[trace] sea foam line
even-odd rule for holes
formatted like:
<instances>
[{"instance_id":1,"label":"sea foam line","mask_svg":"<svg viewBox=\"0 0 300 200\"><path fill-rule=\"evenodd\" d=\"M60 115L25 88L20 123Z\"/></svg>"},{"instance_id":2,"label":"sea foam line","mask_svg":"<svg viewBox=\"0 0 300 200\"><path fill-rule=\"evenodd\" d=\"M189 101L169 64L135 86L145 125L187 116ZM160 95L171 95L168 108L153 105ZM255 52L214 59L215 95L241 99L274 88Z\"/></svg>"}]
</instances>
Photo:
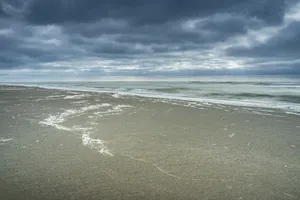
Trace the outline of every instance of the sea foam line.
<instances>
[{"instance_id":1,"label":"sea foam line","mask_svg":"<svg viewBox=\"0 0 300 200\"><path fill-rule=\"evenodd\" d=\"M111 104L105 103L101 103L103 104L92 105L84 107L82 107L79 109L70 109L66 110L63 112L56 115L51 115L47 118L39 123L43 125L55 127L57 129L76 133L81 135L80 137L84 146L86 146L92 150L95 150L104 155L111 156L113 156L113 153L109 150L105 144L105 141L104 141L100 139L96 139L91 137L92 132L91 132L93 128L91 127L84 127L77 125L74 126L70 128L65 126L61 125L61 123L65 122L67 119L84 113L88 111L96 110L100 108L107 107L112 107L112 108L105 111L100 111L93 113L99 116L100 113L101 117L109 115L121 114L124 109L125 108L129 108L133 106L125 105L120 105L112 106ZM93 122L96 124L98 123Z\"/></svg>"},{"instance_id":2,"label":"sea foam line","mask_svg":"<svg viewBox=\"0 0 300 200\"><path fill-rule=\"evenodd\" d=\"M82 114L88 111L98 109L103 107L107 107L111 106L111 104L105 103L102 104L92 105L80 108L81 109L70 109L66 110L62 113L57 115L50 115L49 117L39 123L48 126L53 126L59 129L60 129L64 130L66 128L62 128L62 126L58 126L58 124L64 122L66 119L75 115Z\"/></svg>"},{"instance_id":3,"label":"sea foam line","mask_svg":"<svg viewBox=\"0 0 300 200\"><path fill-rule=\"evenodd\" d=\"M82 99L86 97L89 97L91 95L87 94L77 94L75 95L69 95L64 97L64 99Z\"/></svg>"},{"instance_id":4,"label":"sea foam line","mask_svg":"<svg viewBox=\"0 0 300 200\"><path fill-rule=\"evenodd\" d=\"M84 146L87 146L92 149L96 150L100 153L104 155L113 156L113 155L109 149L106 146L104 141L100 139L95 139L90 136L90 133L84 133L81 138Z\"/></svg>"},{"instance_id":5,"label":"sea foam line","mask_svg":"<svg viewBox=\"0 0 300 200\"><path fill-rule=\"evenodd\" d=\"M1 137L0 140L0 142L4 142L2 143L7 142L13 140L13 138L5 138Z\"/></svg>"},{"instance_id":6,"label":"sea foam line","mask_svg":"<svg viewBox=\"0 0 300 200\"><path fill-rule=\"evenodd\" d=\"M234 179L220 178L188 178L182 177L172 174L161 168L158 164L152 163L150 163L143 159L137 158L134 157L126 154L122 153L122 155L136 161L142 162L146 164L150 165L154 167L160 172L170 177L177 179L183 180L198 181L216 181L233 182L239 182L235 180Z\"/></svg>"},{"instance_id":7,"label":"sea foam line","mask_svg":"<svg viewBox=\"0 0 300 200\"><path fill-rule=\"evenodd\" d=\"M106 155L113 156L113 155L108 148L104 145L104 141L103 141L99 139L95 139L90 136L90 132L91 128L85 128L78 126L74 126L70 128L59 124L63 122L68 118L72 117L75 115L81 114L86 112L92 110L98 109L103 107L107 107L111 106L111 104L105 103L102 104L86 106L76 110L77 109L70 109L66 110L62 113L57 115L50 115L49 117L39 123L41 124L54 127L57 129L62 130L73 132L80 132L82 133L81 138L83 146L87 146L91 149L95 149L100 153L104 155Z\"/></svg>"}]
</instances>

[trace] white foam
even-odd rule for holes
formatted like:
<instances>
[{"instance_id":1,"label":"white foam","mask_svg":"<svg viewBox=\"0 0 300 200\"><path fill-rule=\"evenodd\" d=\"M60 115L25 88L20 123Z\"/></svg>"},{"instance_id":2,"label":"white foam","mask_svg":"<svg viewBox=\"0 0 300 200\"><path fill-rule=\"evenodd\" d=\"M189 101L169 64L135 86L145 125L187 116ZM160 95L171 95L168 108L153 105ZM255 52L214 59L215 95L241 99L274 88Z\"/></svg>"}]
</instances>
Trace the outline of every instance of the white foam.
<instances>
[{"instance_id":1,"label":"white foam","mask_svg":"<svg viewBox=\"0 0 300 200\"><path fill-rule=\"evenodd\" d=\"M39 124L45 125L46 126L50 126L54 127L59 130L71 131L71 129L67 127L60 125L59 123L63 122L65 120L64 116L67 116L67 113L63 113L63 114L56 116L51 115L47 118L44 120L39 122Z\"/></svg>"},{"instance_id":2,"label":"white foam","mask_svg":"<svg viewBox=\"0 0 300 200\"><path fill-rule=\"evenodd\" d=\"M109 109L105 111L100 111L93 113L99 117L102 117L114 115L118 115L123 114L121 113L125 110L122 108L130 108L133 106L127 105L116 105L118 106L113 106L113 108L111 109Z\"/></svg>"},{"instance_id":3,"label":"white foam","mask_svg":"<svg viewBox=\"0 0 300 200\"><path fill-rule=\"evenodd\" d=\"M75 94L77 95L73 95L65 96L64 99L82 99L86 97L87 97L91 96L87 94Z\"/></svg>"},{"instance_id":4,"label":"white foam","mask_svg":"<svg viewBox=\"0 0 300 200\"><path fill-rule=\"evenodd\" d=\"M56 124L64 122L67 117L75 114L79 112L77 110L69 109L71 110L67 110L60 114L56 115L51 115L47 118L39 123L41 124L48 125L48 126L52 126Z\"/></svg>"},{"instance_id":5,"label":"white foam","mask_svg":"<svg viewBox=\"0 0 300 200\"><path fill-rule=\"evenodd\" d=\"M116 105L118 106L114 106L113 109L116 110L123 110L123 108L132 108L132 106L128 105Z\"/></svg>"},{"instance_id":6,"label":"white foam","mask_svg":"<svg viewBox=\"0 0 300 200\"><path fill-rule=\"evenodd\" d=\"M92 138L91 135L93 128L91 127L83 127L79 125L76 125L70 128L65 126L61 125L61 123L65 122L67 119L89 111L96 110L100 108L107 107L113 107L104 111L100 111L92 113L94 114L101 114L101 116L103 116L119 114L123 111L124 108L128 108L132 106L124 105L119 105L113 106L110 104L106 103L102 103L102 104L91 105L79 108L80 109L68 109L63 112L56 115L50 115L49 117L39 123L41 124L54 127L57 129L62 130L73 132L81 135L82 144L93 150L95 150L100 153L104 155L111 156L113 156L112 152L108 149L103 140L99 139ZM92 121L98 118L97 117L95 118L91 117L91 122L87 124L94 125L98 124L97 123Z\"/></svg>"},{"instance_id":7,"label":"white foam","mask_svg":"<svg viewBox=\"0 0 300 200\"><path fill-rule=\"evenodd\" d=\"M117 93L116 93L112 95L112 97L117 98L121 98L121 95Z\"/></svg>"},{"instance_id":8,"label":"white foam","mask_svg":"<svg viewBox=\"0 0 300 200\"><path fill-rule=\"evenodd\" d=\"M112 109L107 109L109 110L103 111L94 112L94 114L98 116L98 117L102 117L110 115L114 115L118 113L116 111Z\"/></svg>"},{"instance_id":9,"label":"white foam","mask_svg":"<svg viewBox=\"0 0 300 200\"><path fill-rule=\"evenodd\" d=\"M287 111L284 113L288 114L293 115L300 115L300 113L296 112Z\"/></svg>"},{"instance_id":10,"label":"white foam","mask_svg":"<svg viewBox=\"0 0 300 200\"><path fill-rule=\"evenodd\" d=\"M65 97L65 95L52 95L48 96L44 98L38 98L34 101L38 101L36 102L41 101L50 100L54 100L63 99L61 98Z\"/></svg>"},{"instance_id":11,"label":"white foam","mask_svg":"<svg viewBox=\"0 0 300 200\"><path fill-rule=\"evenodd\" d=\"M106 155L113 156L113 155L109 149L106 146L104 141L99 139L95 139L90 136L90 133L84 133L86 134L82 134L81 140L82 138L82 144L89 147L90 148L96 150L100 153L104 155Z\"/></svg>"},{"instance_id":12,"label":"white foam","mask_svg":"<svg viewBox=\"0 0 300 200\"><path fill-rule=\"evenodd\" d=\"M66 131L70 131L71 133L72 129L68 128L68 127L57 124L49 124L49 126L52 126L56 128L57 129Z\"/></svg>"},{"instance_id":13,"label":"white foam","mask_svg":"<svg viewBox=\"0 0 300 200\"><path fill-rule=\"evenodd\" d=\"M104 107L108 107L113 106L111 104L107 103L103 103L104 104L89 105L91 106L82 107L81 110L85 112L86 111L97 109Z\"/></svg>"},{"instance_id":14,"label":"white foam","mask_svg":"<svg viewBox=\"0 0 300 200\"><path fill-rule=\"evenodd\" d=\"M61 98L66 96L64 95L59 95L55 94L57 95L52 95L45 97L48 99L56 99Z\"/></svg>"},{"instance_id":15,"label":"white foam","mask_svg":"<svg viewBox=\"0 0 300 200\"><path fill-rule=\"evenodd\" d=\"M0 140L0 142L4 142L2 143L7 142L8 142L14 139L12 138L5 138L1 137Z\"/></svg>"},{"instance_id":16,"label":"white foam","mask_svg":"<svg viewBox=\"0 0 300 200\"><path fill-rule=\"evenodd\" d=\"M84 107L82 107L79 109L69 109L64 111L64 112L57 115L50 115L49 117L39 123L41 124L54 127L61 130L65 130L70 131L70 129L66 127L59 125L61 123L65 121L66 119L71 117L75 115L82 114L88 111L98 109L103 107L107 107L112 105L111 104L105 103L102 104L92 105Z\"/></svg>"}]
</instances>

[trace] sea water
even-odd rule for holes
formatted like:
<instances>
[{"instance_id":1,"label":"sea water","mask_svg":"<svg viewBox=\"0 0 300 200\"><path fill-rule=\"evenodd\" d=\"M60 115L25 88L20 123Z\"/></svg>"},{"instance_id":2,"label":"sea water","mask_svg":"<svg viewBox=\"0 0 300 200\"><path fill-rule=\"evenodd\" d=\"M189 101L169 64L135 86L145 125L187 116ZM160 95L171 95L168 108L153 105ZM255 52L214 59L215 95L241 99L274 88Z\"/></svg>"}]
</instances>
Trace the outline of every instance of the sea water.
<instances>
[{"instance_id":1,"label":"sea water","mask_svg":"<svg viewBox=\"0 0 300 200\"><path fill-rule=\"evenodd\" d=\"M89 91L105 93L114 93L115 98L121 95L130 95L163 99L200 102L204 102L240 106L249 106L271 108L278 108L284 110L286 113L300 115L300 77L295 76L289 77L267 76L253 76L249 77L239 76L220 76L218 77L207 77L189 78L177 80L173 79L159 80L152 81L148 79L144 81L100 81L78 81L48 82L28 82L8 83L17 85L34 86L48 88L84 91ZM80 98L80 96L71 96L65 98Z\"/></svg>"}]
</instances>

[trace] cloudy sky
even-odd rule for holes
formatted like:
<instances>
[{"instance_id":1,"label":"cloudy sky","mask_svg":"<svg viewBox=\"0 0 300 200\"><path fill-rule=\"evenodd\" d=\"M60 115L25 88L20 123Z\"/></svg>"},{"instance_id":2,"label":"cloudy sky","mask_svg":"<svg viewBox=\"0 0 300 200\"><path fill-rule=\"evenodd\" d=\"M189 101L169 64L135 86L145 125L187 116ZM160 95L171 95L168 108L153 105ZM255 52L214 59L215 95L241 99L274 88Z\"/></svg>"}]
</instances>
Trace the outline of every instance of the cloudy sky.
<instances>
[{"instance_id":1,"label":"cloudy sky","mask_svg":"<svg viewBox=\"0 0 300 200\"><path fill-rule=\"evenodd\" d=\"M225 74L300 74L300 0L294 0L158 0L0 0L0 81L13 80L51 80L91 78L96 79L103 77L121 77L165 76L169 77Z\"/></svg>"}]
</instances>

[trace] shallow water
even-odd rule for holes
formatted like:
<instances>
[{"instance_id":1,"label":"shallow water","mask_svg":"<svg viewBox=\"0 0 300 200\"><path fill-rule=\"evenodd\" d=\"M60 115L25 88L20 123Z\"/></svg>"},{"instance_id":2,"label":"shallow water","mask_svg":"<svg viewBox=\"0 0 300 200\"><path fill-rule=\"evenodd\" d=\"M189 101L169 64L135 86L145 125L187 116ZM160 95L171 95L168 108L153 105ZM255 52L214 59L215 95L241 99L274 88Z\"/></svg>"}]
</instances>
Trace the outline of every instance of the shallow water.
<instances>
[{"instance_id":1,"label":"shallow water","mask_svg":"<svg viewBox=\"0 0 300 200\"><path fill-rule=\"evenodd\" d=\"M151 98L111 94L18 87L0 87L0 94L0 150L0 199L298 199L300 195L299 191L300 179L300 129L299 116L286 113L280 109L253 107L242 107L206 102L185 101L173 99Z\"/></svg>"}]
</instances>

